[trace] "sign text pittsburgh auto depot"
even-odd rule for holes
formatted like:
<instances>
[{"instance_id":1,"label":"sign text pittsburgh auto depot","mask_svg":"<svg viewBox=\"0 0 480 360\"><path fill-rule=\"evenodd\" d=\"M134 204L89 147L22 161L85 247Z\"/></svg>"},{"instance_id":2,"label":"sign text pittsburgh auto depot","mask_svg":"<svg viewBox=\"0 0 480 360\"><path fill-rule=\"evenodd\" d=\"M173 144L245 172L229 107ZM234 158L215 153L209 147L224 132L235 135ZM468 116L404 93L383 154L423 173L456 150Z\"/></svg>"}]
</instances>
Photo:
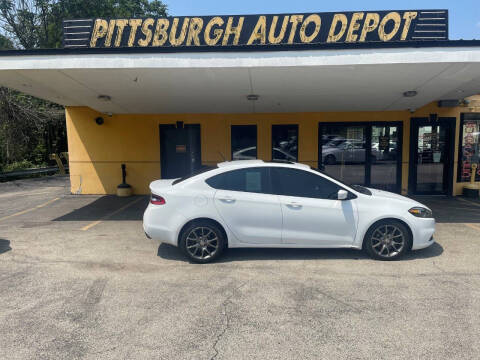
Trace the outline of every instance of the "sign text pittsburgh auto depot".
<instances>
[{"instance_id":1,"label":"sign text pittsburgh auto depot","mask_svg":"<svg viewBox=\"0 0 480 360\"><path fill-rule=\"evenodd\" d=\"M412 41L421 16L418 11L351 12L347 13L325 13L269 15L225 16L156 18L134 19L95 19L90 33L89 48L130 47L217 47L236 46L245 47L267 45L277 45L290 46L300 44L380 42L397 41ZM429 16L424 24L435 26L447 26L447 17L443 14L441 18Z\"/></svg>"}]
</instances>

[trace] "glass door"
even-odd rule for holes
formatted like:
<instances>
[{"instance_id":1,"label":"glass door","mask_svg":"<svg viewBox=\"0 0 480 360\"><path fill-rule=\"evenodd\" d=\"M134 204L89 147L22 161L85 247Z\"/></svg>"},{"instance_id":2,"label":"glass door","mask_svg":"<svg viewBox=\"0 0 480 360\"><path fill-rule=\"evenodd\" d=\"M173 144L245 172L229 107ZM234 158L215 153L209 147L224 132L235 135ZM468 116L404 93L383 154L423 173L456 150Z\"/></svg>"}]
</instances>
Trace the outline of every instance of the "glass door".
<instances>
[{"instance_id":1,"label":"glass door","mask_svg":"<svg viewBox=\"0 0 480 360\"><path fill-rule=\"evenodd\" d=\"M401 191L401 158L402 154L401 139L402 135L401 130L401 126L395 125L387 125L383 126L375 125L372 128L371 164L371 174L370 187L400 193Z\"/></svg>"},{"instance_id":2,"label":"glass door","mask_svg":"<svg viewBox=\"0 0 480 360\"><path fill-rule=\"evenodd\" d=\"M453 163L453 141L455 120L441 118L434 121L426 118L424 119L412 119L412 131L410 171L410 185L411 193L416 194L450 194L452 189Z\"/></svg>"}]
</instances>

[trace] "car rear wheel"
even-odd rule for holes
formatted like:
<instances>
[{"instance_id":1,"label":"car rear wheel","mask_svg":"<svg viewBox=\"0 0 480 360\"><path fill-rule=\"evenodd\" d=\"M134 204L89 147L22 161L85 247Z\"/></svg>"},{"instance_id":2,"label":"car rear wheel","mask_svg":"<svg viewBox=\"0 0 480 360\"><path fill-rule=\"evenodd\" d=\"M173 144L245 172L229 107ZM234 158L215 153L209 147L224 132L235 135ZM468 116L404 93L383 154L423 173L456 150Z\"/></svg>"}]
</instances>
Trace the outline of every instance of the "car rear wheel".
<instances>
[{"instance_id":1,"label":"car rear wheel","mask_svg":"<svg viewBox=\"0 0 480 360\"><path fill-rule=\"evenodd\" d=\"M325 157L325 164L330 165L334 165L336 164L336 160L335 156L330 154Z\"/></svg>"},{"instance_id":2,"label":"car rear wheel","mask_svg":"<svg viewBox=\"0 0 480 360\"><path fill-rule=\"evenodd\" d=\"M391 220L385 220L374 224L368 231L365 237L364 243L364 247L368 254L374 259L387 261L400 259L409 249L411 241L411 236L405 225L397 221Z\"/></svg>"},{"instance_id":3,"label":"car rear wheel","mask_svg":"<svg viewBox=\"0 0 480 360\"><path fill-rule=\"evenodd\" d=\"M223 231L215 224L206 221L193 223L186 228L185 228L180 237L179 246L186 256L192 261L198 263L208 263L213 261L220 257L225 247L226 241Z\"/></svg>"}]
</instances>

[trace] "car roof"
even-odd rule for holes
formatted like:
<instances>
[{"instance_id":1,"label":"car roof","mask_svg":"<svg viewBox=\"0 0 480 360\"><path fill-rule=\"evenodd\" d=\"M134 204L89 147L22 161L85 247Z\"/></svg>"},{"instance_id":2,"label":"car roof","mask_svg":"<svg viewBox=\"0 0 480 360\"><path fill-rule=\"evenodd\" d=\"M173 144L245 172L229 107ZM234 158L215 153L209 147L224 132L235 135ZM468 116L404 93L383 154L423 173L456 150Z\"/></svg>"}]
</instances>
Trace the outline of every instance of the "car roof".
<instances>
[{"instance_id":1,"label":"car roof","mask_svg":"<svg viewBox=\"0 0 480 360\"><path fill-rule=\"evenodd\" d=\"M310 169L310 166L304 164L292 162L284 162L280 161L276 162L274 161L270 162L266 162L262 160L256 159L258 160L245 160L227 161L216 164L220 168L236 168L240 167L263 166L283 166L287 165L289 167L303 169Z\"/></svg>"}]
</instances>

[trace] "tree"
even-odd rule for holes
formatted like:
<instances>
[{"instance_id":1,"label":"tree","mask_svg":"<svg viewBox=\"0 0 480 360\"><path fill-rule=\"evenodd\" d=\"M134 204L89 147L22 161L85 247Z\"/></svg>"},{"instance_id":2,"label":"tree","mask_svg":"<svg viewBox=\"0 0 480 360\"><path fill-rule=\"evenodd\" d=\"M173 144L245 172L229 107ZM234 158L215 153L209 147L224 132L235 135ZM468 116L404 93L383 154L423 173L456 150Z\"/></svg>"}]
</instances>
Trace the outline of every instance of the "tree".
<instances>
[{"instance_id":1,"label":"tree","mask_svg":"<svg viewBox=\"0 0 480 360\"><path fill-rule=\"evenodd\" d=\"M2 35L0 35L0 50L3 50L14 49L14 46L12 41L8 38Z\"/></svg>"},{"instance_id":2,"label":"tree","mask_svg":"<svg viewBox=\"0 0 480 360\"><path fill-rule=\"evenodd\" d=\"M0 0L0 29L4 31L0 36L0 50L19 49L57 48L62 46L62 21L66 19L103 17L108 18L152 17L166 16L167 8L161 1L135 0ZM67 150L64 110L61 106L23 94L19 92L4 88L0 88L0 172L2 165L23 160L27 160L35 164L41 164L48 161L50 152L56 153Z\"/></svg>"},{"instance_id":3,"label":"tree","mask_svg":"<svg viewBox=\"0 0 480 360\"><path fill-rule=\"evenodd\" d=\"M62 20L67 19L104 17L104 18L156 17L166 16L168 7L160 1L135 0L10 0L0 0L0 24L6 34L13 39L18 47L26 49L41 48L57 48L62 46Z\"/></svg>"}]
</instances>

